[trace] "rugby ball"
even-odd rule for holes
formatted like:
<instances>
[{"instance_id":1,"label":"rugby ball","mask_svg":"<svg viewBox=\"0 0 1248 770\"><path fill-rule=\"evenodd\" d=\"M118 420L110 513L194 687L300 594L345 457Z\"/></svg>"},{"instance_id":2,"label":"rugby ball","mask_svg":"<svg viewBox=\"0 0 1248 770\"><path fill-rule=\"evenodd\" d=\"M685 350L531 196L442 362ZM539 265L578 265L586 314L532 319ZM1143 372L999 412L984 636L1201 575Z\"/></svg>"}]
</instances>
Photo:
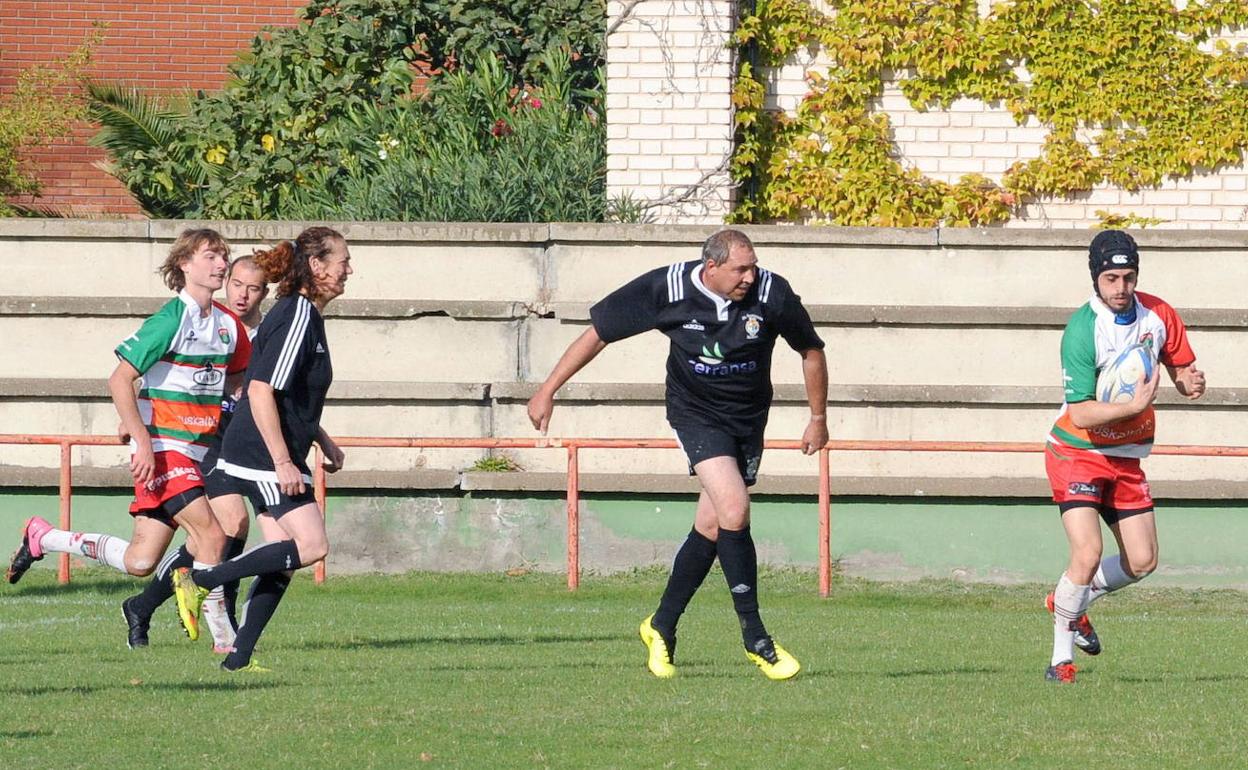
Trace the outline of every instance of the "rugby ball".
<instances>
[{"instance_id":1,"label":"rugby ball","mask_svg":"<svg viewBox=\"0 0 1248 770\"><path fill-rule=\"evenodd\" d=\"M1151 347L1139 342L1128 347L1116 356L1114 360L1101 371L1097 379L1096 390L1098 401L1110 403L1128 403L1133 397L1140 379L1149 380L1152 376L1155 364Z\"/></svg>"}]
</instances>

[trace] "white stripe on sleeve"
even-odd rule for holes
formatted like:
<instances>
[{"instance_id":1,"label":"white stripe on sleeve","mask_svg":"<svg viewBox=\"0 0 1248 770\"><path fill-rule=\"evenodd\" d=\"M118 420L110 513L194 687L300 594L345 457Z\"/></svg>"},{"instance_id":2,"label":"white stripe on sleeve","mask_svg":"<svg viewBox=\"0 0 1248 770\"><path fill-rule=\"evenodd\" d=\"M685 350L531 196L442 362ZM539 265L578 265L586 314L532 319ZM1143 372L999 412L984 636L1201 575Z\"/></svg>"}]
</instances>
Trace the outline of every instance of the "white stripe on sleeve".
<instances>
[{"instance_id":1,"label":"white stripe on sleeve","mask_svg":"<svg viewBox=\"0 0 1248 770\"><path fill-rule=\"evenodd\" d=\"M302 296L296 300L296 308L294 317L278 358L270 384L276 390L285 390L289 384L289 380L299 349L303 342L310 317L310 302Z\"/></svg>"}]
</instances>

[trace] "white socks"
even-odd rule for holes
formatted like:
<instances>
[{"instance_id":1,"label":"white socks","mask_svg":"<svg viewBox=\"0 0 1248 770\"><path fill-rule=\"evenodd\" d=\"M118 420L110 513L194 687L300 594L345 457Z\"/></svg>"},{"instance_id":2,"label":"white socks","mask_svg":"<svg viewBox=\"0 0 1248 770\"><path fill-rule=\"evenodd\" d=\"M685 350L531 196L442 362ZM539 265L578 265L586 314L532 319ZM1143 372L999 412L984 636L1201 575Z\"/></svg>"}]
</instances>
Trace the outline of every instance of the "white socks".
<instances>
[{"instance_id":1,"label":"white socks","mask_svg":"<svg viewBox=\"0 0 1248 770\"><path fill-rule=\"evenodd\" d=\"M229 621L228 614L225 607L223 587L217 586L209 591L202 606L202 615L212 636L214 644L214 652L221 653L230 651L234 646L235 633ZM198 561L193 561L193 569L197 570L210 568L212 565Z\"/></svg>"},{"instance_id":2,"label":"white socks","mask_svg":"<svg viewBox=\"0 0 1248 770\"><path fill-rule=\"evenodd\" d=\"M1102 560L1092 580L1090 588L1089 603L1103 596L1140 580L1145 576L1134 577L1130 575L1123 569L1121 555L1115 554Z\"/></svg>"},{"instance_id":3,"label":"white socks","mask_svg":"<svg viewBox=\"0 0 1248 770\"><path fill-rule=\"evenodd\" d=\"M1089 599L1090 585L1076 585L1063 573L1054 591L1054 641L1051 665L1072 661L1074 657L1074 630L1071 624L1085 612Z\"/></svg>"},{"instance_id":4,"label":"white socks","mask_svg":"<svg viewBox=\"0 0 1248 770\"><path fill-rule=\"evenodd\" d=\"M96 561L102 565L112 567L127 574L124 557L129 542L118 537L104 534L71 532L52 528L41 537L39 546L46 552L59 552L77 554Z\"/></svg>"}]
</instances>

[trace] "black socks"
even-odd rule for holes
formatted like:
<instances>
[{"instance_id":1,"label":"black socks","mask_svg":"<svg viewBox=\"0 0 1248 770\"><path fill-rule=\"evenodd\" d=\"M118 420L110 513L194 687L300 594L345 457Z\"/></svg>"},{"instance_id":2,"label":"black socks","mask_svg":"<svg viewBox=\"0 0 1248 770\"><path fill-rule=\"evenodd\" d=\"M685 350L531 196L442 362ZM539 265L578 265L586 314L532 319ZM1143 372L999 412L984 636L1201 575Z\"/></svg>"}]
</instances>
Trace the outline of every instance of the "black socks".
<instances>
[{"instance_id":1,"label":"black socks","mask_svg":"<svg viewBox=\"0 0 1248 770\"><path fill-rule=\"evenodd\" d=\"M151 617L159 606L173 596L171 574L175 569L192 566L193 558L184 544L175 551L168 553L161 561L152 579L134 599L131 603L131 608L146 617Z\"/></svg>"},{"instance_id":2,"label":"black socks","mask_svg":"<svg viewBox=\"0 0 1248 770\"><path fill-rule=\"evenodd\" d=\"M223 594L227 615L233 628L237 631L238 625L236 611L237 600L239 588L239 580L231 580L222 584ZM222 561L227 561L242 554L245 549L246 538L227 536L225 550Z\"/></svg>"},{"instance_id":3,"label":"black socks","mask_svg":"<svg viewBox=\"0 0 1248 770\"><path fill-rule=\"evenodd\" d=\"M223 660L222 667L231 670L236 670L244 666L249 662L258 639L277 608L290 583L290 576L283 572L275 572L258 576L252 583L247 601L244 608L243 621L238 630L234 645L234 650Z\"/></svg>"},{"instance_id":4,"label":"black socks","mask_svg":"<svg viewBox=\"0 0 1248 770\"><path fill-rule=\"evenodd\" d=\"M713 565L717 552L716 544L694 529L692 529L676 555L668 582L658 608L651 621L652 626L668 640L673 639L679 619Z\"/></svg>"},{"instance_id":5,"label":"black socks","mask_svg":"<svg viewBox=\"0 0 1248 770\"><path fill-rule=\"evenodd\" d=\"M748 526L741 530L719 529L717 545L718 557L741 624L743 641L746 647L752 649L755 642L767 635L759 613L757 594L757 554Z\"/></svg>"},{"instance_id":6,"label":"black socks","mask_svg":"<svg viewBox=\"0 0 1248 770\"><path fill-rule=\"evenodd\" d=\"M237 581L245 577L298 569L301 565L296 543L292 540L281 540L263 544L229 560L207 569L193 571L192 578L199 587L210 590L231 581Z\"/></svg>"}]
</instances>

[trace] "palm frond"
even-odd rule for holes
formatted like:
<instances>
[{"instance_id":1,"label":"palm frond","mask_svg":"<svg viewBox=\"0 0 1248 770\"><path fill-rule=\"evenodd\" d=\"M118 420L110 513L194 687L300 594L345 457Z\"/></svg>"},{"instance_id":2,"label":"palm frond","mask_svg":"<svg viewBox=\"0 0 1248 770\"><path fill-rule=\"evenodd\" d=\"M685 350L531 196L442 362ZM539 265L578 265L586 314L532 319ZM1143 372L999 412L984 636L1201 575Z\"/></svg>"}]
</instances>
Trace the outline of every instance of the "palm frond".
<instances>
[{"instance_id":1,"label":"palm frond","mask_svg":"<svg viewBox=\"0 0 1248 770\"><path fill-rule=\"evenodd\" d=\"M103 148L115 158L136 151L149 152L156 149L168 149L178 139L178 123L186 116L169 109L159 101L144 94L137 88L104 83L88 82L86 86L89 117L101 127L90 143Z\"/></svg>"}]
</instances>

